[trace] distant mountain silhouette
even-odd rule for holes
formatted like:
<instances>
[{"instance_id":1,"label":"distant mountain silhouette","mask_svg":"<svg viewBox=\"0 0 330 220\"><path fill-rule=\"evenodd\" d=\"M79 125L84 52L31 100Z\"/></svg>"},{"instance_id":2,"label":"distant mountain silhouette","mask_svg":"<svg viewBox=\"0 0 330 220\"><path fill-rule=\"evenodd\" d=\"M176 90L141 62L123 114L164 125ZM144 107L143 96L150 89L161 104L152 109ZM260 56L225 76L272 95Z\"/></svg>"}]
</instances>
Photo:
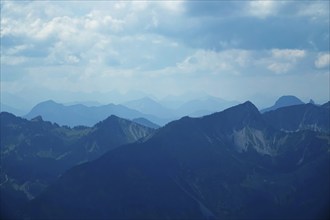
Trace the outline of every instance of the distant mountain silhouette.
<instances>
[{"instance_id":1,"label":"distant mountain silhouette","mask_svg":"<svg viewBox=\"0 0 330 220\"><path fill-rule=\"evenodd\" d=\"M0 103L0 112L7 112L20 116L24 114L25 113L24 111L10 106L2 103Z\"/></svg>"},{"instance_id":2,"label":"distant mountain silhouette","mask_svg":"<svg viewBox=\"0 0 330 220\"><path fill-rule=\"evenodd\" d=\"M152 99L148 97L145 97L137 100L133 100L128 102L123 103L123 105L129 108L134 109L140 112L142 112L146 114L154 115L160 118L169 118L170 120L176 117L175 113L171 110L163 106L159 103Z\"/></svg>"},{"instance_id":3,"label":"distant mountain silhouette","mask_svg":"<svg viewBox=\"0 0 330 220\"><path fill-rule=\"evenodd\" d=\"M134 142L151 134L154 130L138 124L115 116L111 116L92 127L87 127L81 126L70 128L66 126L62 127L56 124L49 122L43 121L42 117L38 116L30 121L13 115L9 113L4 112L0 113L1 131L1 173L0 177L1 183L1 201L7 201L1 204L1 216L6 218L6 213L16 213L18 207L28 200L38 195L51 183L66 170L78 164L96 159L107 151L115 148L123 144Z\"/></svg>"},{"instance_id":4,"label":"distant mountain silhouette","mask_svg":"<svg viewBox=\"0 0 330 220\"><path fill-rule=\"evenodd\" d=\"M330 176L329 133L313 129L286 132L279 129L263 115L258 110L250 101L223 111L199 118L184 117L161 128L143 141L125 145L110 151L97 160L74 167L67 172L35 199L31 201L24 211L25 215L33 219L179 219L327 219L330 201ZM296 105L288 107L296 110Z\"/></svg>"},{"instance_id":5,"label":"distant mountain silhouette","mask_svg":"<svg viewBox=\"0 0 330 220\"><path fill-rule=\"evenodd\" d=\"M80 104L90 107L95 106L101 106L102 104L96 101L82 101L80 102L78 101L74 102L62 103L66 106L68 106Z\"/></svg>"},{"instance_id":6,"label":"distant mountain silhouette","mask_svg":"<svg viewBox=\"0 0 330 220\"><path fill-rule=\"evenodd\" d=\"M220 111L240 103L233 101L228 101L215 97L210 96L206 96L199 99L195 99L187 102L183 104L178 108L176 110L177 114L182 116L186 115L194 117L198 117Z\"/></svg>"},{"instance_id":7,"label":"distant mountain silhouette","mask_svg":"<svg viewBox=\"0 0 330 220\"><path fill-rule=\"evenodd\" d=\"M49 100L38 104L25 116L28 119L30 119L40 115L47 121L55 122L60 125L67 125L71 127L81 125L88 126L92 126L98 122L103 120L112 115L116 115L120 117L128 119L132 119L136 118L143 117L149 120L162 125L169 120L159 118L155 116L144 114L140 112L126 107L122 105L109 104L107 105L86 107L85 105L79 104L68 106Z\"/></svg>"},{"instance_id":8,"label":"distant mountain silhouette","mask_svg":"<svg viewBox=\"0 0 330 220\"><path fill-rule=\"evenodd\" d=\"M124 103L122 104L132 109L134 109L144 113L153 115L157 116L161 118L166 118L170 121L179 119L180 117L187 116L198 117L220 111L232 106L238 104L238 102L233 102L224 100L216 97L209 96L205 96L198 99L194 99L189 101L187 101L180 105L178 104L179 102L176 103L176 107L169 108L165 107L159 103L154 100L147 97L140 99Z\"/></svg>"},{"instance_id":9,"label":"distant mountain silhouette","mask_svg":"<svg viewBox=\"0 0 330 220\"><path fill-rule=\"evenodd\" d=\"M283 96L281 97L276 101L274 105L268 108L263 109L259 112L265 113L264 112L275 110L279 108L288 106L304 104L300 99L294 96L289 95L287 96Z\"/></svg>"}]
</instances>

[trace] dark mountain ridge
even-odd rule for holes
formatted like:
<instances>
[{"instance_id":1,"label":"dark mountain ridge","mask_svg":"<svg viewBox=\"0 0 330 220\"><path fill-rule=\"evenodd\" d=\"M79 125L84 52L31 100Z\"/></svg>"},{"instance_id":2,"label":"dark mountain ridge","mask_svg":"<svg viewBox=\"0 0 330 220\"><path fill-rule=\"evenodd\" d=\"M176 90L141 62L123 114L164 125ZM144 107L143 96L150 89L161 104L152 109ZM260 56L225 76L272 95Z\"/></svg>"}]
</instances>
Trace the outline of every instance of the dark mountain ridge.
<instances>
[{"instance_id":1,"label":"dark mountain ridge","mask_svg":"<svg viewBox=\"0 0 330 220\"><path fill-rule=\"evenodd\" d=\"M263 118L276 129L288 131L307 130L330 132L330 128L329 127L330 123L330 119L329 108L327 107L329 102L321 106L317 106L313 104L308 103L306 104L296 105L288 107L284 107L280 108L275 111L271 111L263 113Z\"/></svg>"},{"instance_id":2,"label":"dark mountain ridge","mask_svg":"<svg viewBox=\"0 0 330 220\"><path fill-rule=\"evenodd\" d=\"M1 132L1 192L1 200L6 202L1 204L1 211L2 217L6 217L4 210L15 213L16 205L33 198L41 193L48 185L54 181L65 171L75 165L96 159L107 151L115 148L123 144L130 143L138 140L151 134L154 130L138 124L131 121L114 116L110 116L105 120L92 127L79 126L72 128L45 121L40 116L30 120L20 118L5 112L0 112Z\"/></svg>"},{"instance_id":3,"label":"dark mountain ridge","mask_svg":"<svg viewBox=\"0 0 330 220\"><path fill-rule=\"evenodd\" d=\"M72 168L42 194L31 202L26 211L26 215L34 219L66 218L73 219L78 218L87 219L91 218L104 219L294 219L326 219L328 215L330 190L329 165L330 159L329 132L310 129L288 132L278 130L263 117L252 103L247 102L221 112L200 118L185 117L170 123L156 131L154 135L142 142L125 145L110 151L97 160Z\"/></svg>"}]
</instances>

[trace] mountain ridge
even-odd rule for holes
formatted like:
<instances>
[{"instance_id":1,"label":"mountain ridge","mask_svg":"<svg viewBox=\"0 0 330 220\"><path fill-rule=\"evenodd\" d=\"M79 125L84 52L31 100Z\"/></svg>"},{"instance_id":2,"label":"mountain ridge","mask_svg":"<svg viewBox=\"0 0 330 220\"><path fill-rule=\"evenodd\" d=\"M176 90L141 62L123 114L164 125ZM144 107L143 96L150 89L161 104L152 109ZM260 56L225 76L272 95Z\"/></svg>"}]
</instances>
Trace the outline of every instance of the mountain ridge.
<instances>
[{"instance_id":1,"label":"mountain ridge","mask_svg":"<svg viewBox=\"0 0 330 220\"><path fill-rule=\"evenodd\" d=\"M1 183L1 201L6 200L6 204L1 203L1 216L7 216L3 212L3 208L12 214L16 212L15 204L20 204L26 202L38 195L51 183L56 180L58 176L63 174L63 172L75 165L80 164L96 159L108 151L127 143L137 141L153 133L153 129L138 124L131 121L114 116L109 116L103 123L101 122L92 127L77 126L72 128L45 121L39 116L31 120L18 117L10 113L0 112L1 132L1 141L0 145L1 153L1 173L0 177Z\"/></svg>"},{"instance_id":2,"label":"mountain ridge","mask_svg":"<svg viewBox=\"0 0 330 220\"><path fill-rule=\"evenodd\" d=\"M330 130L329 126L330 122L329 108L327 108L330 102L329 102L319 106L310 103L284 107L280 108L275 111L271 111L263 113L263 118L275 128L288 131L307 130L306 129L318 131L322 131L329 132Z\"/></svg>"},{"instance_id":3,"label":"mountain ridge","mask_svg":"<svg viewBox=\"0 0 330 220\"><path fill-rule=\"evenodd\" d=\"M167 122L165 119L162 119L155 116L142 113L132 109L126 107L122 105L109 104L100 106L91 106L89 107L82 104L78 104L67 106L57 103L52 100L47 100L49 101L42 102L36 105L28 114L24 116L28 119L41 115L45 120L58 123L60 125L66 125L71 127L80 125L87 126L92 126L98 122L105 119L109 116L113 114L123 118L132 119L142 117L146 118L151 121L160 122L161 125Z\"/></svg>"},{"instance_id":4,"label":"mountain ridge","mask_svg":"<svg viewBox=\"0 0 330 220\"><path fill-rule=\"evenodd\" d=\"M75 218L86 217L137 219L146 218L151 219L168 218L193 219L191 218L205 219L209 218L222 219L309 218L325 217L329 203L329 197L323 195L330 195L329 184L329 169L323 169L330 162L328 133L310 130L291 132L280 131L270 127L253 104L246 102L238 106L201 118L184 117L170 123L156 131L154 135L143 142L125 145L108 152L98 159L90 163L75 167L65 174L44 193L30 203L27 212L36 218ZM231 134L248 128L257 129L260 133L253 131L245 136L248 145L241 151L234 147L239 144ZM277 154L265 154L257 149L267 148L268 143ZM265 142L260 141L259 134L263 135ZM101 205L91 207L91 202ZM63 213L56 210L63 210Z\"/></svg>"}]
</instances>

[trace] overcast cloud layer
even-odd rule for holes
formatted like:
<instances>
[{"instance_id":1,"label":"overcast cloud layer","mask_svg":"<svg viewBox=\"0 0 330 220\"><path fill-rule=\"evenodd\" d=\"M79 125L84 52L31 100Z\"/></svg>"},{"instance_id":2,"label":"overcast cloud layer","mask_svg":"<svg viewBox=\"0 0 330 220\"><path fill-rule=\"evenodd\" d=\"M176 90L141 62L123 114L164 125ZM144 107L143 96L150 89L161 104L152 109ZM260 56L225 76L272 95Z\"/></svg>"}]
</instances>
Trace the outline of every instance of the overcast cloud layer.
<instances>
[{"instance_id":1,"label":"overcast cloud layer","mask_svg":"<svg viewBox=\"0 0 330 220\"><path fill-rule=\"evenodd\" d=\"M219 1L149 1L110 1L1 1L1 91L29 100L56 99L60 101L69 101L86 98L100 100L99 94L114 92L128 93L137 91L160 98L169 95L177 95L191 92L195 94L205 93L227 99L243 101L243 100L292 94L306 99L311 98L319 102L329 101L329 1Z\"/></svg>"}]
</instances>

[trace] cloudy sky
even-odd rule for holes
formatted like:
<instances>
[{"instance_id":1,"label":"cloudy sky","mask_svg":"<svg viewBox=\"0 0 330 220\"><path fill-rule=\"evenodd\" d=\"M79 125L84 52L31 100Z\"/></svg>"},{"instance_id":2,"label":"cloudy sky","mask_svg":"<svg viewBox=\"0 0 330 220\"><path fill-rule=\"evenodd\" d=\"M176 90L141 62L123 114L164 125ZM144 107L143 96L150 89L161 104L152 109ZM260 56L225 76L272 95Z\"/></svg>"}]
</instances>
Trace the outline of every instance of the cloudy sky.
<instances>
[{"instance_id":1,"label":"cloudy sky","mask_svg":"<svg viewBox=\"0 0 330 220\"><path fill-rule=\"evenodd\" d=\"M230 100L243 101L249 99L260 103L268 99L274 102L273 98L285 94L292 94L306 100L311 98L318 102L329 101L329 1L145 1L1 1L1 82L2 102L9 102L8 97L18 97L27 101L33 102L49 99L66 102L76 100L94 100L111 102L111 95L145 94L160 98L170 95L193 94L207 94Z\"/></svg>"}]
</instances>

